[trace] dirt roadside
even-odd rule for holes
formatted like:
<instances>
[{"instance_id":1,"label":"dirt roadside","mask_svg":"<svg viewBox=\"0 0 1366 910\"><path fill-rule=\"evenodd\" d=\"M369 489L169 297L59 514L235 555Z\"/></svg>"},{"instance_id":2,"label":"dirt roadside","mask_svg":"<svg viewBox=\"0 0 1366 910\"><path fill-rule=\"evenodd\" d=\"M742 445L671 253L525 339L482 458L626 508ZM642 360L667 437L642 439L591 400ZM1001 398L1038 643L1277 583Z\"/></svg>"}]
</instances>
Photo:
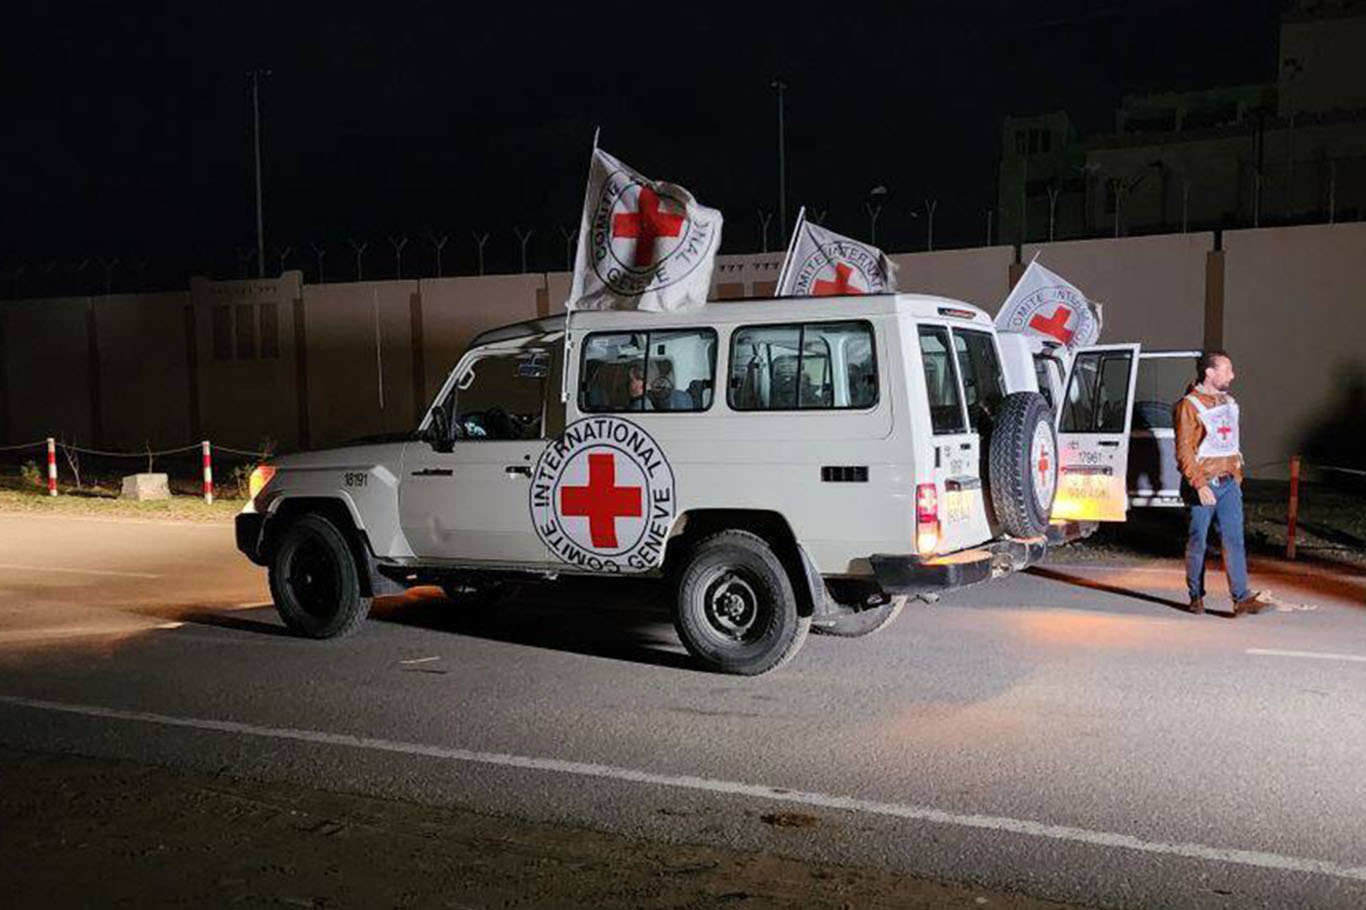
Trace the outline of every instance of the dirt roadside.
<instances>
[{"instance_id":1,"label":"dirt roadside","mask_svg":"<svg viewBox=\"0 0 1366 910\"><path fill-rule=\"evenodd\" d=\"M0 868L6 869L6 906L55 908L139 906L494 908L670 908L732 906L755 908L1063 908L1071 906L1010 894L910 878L879 870L801 862L769 854L649 843L583 829L485 816L470 812L125 763L0 748ZM800 825L801 816L776 816L767 823Z\"/></svg>"}]
</instances>

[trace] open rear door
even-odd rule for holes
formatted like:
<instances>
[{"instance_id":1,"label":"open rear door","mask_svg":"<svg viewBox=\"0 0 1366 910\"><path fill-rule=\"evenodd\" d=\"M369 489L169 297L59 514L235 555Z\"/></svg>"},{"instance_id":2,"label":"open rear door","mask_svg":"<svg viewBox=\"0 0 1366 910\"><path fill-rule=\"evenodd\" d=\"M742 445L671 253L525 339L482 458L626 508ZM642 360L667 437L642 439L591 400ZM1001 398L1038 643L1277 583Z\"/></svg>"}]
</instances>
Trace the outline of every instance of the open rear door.
<instances>
[{"instance_id":1,"label":"open rear door","mask_svg":"<svg viewBox=\"0 0 1366 910\"><path fill-rule=\"evenodd\" d=\"M1174 351L1145 351L1141 352L1131 430L1128 472L1128 492L1130 507L1183 506L1180 491L1182 477L1176 458L1173 406L1184 394L1195 372L1194 367L1201 352L1196 350Z\"/></svg>"},{"instance_id":2,"label":"open rear door","mask_svg":"<svg viewBox=\"0 0 1366 910\"><path fill-rule=\"evenodd\" d=\"M1058 408L1059 478L1052 514L1053 520L1125 521L1128 502L1126 481L1130 432L1140 349L1139 344L1116 344L1079 348L1073 354L1066 389Z\"/></svg>"}]
</instances>

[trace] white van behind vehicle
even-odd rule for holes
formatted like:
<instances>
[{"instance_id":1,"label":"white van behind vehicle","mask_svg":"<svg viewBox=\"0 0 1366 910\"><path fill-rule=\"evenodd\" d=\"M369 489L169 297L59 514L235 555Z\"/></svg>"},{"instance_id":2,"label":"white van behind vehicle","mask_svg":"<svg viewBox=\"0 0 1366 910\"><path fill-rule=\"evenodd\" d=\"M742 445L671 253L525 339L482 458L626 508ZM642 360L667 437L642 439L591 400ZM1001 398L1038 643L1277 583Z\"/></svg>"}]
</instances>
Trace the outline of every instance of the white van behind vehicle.
<instances>
[{"instance_id":1,"label":"white van behind vehicle","mask_svg":"<svg viewBox=\"0 0 1366 910\"><path fill-rule=\"evenodd\" d=\"M260 490L237 521L239 548L270 571L272 594L288 626L306 635L329 637L356 629L374 595L418 584L438 584L464 600L513 580L577 574L658 576L673 585L675 625L687 650L711 670L747 674L769 671L795 655L809 629L849 636L877 631L897 616L908 598L970 584L1038 562L1054 540L1080 527L1054 519L1091 519L1089 501L1110 502L1115 478L1123 495L1124 452L1111 445L1114 412L1127 434L1133 397L1136 345L1099 353L1099 375L1128 377L1123 390L1105 385L1100 408L1091 371L1049 390L1081 430L1060 432L1028 351L999 335L987 314L969 304L923 294L728 302L667 314L621 311L575 313L568 345L564 316L524 323L483 334L458 362L411 440L279 457L256 479Z\"/></svg>"}]
</instances>

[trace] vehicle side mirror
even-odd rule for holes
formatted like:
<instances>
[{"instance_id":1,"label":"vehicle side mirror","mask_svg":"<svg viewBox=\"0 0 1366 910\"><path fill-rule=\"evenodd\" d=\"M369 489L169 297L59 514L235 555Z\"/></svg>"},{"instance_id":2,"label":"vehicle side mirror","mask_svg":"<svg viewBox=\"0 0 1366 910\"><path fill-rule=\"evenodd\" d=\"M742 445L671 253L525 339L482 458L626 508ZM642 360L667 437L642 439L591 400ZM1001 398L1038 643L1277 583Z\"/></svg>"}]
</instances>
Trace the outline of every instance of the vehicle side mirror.
<instances>
[{"instance_id":1,"label":"vehicle side mirror","mask_svg":"<svg viewBox=\"0 0 1366 910\"><path fill-rule=\"evenodd\" d=\"M444 409L439 406L431 410L431 419L424 435L425 440L438 452L448 452L452 451L450 426L449 419Z\"/></svg>"}]
</instances>

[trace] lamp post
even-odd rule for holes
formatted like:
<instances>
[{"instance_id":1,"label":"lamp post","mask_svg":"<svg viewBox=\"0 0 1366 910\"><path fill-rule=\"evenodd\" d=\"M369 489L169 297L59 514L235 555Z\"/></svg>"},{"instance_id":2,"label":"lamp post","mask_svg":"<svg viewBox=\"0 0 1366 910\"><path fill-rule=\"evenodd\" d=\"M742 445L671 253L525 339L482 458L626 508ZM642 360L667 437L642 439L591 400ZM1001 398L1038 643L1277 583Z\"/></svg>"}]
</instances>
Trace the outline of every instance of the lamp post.
<instances>
[{"instance_id":1,"label":"lamp post","mask_svg":"<svg viewBox=\"0 0 1366 910\"><path fill-rule=\"evenodd\" d=\"M933 235L934 217L937 206L937 199L925 199L925 205L927 216L927 251L933 251Z\"/></svg>"},{"instance_id":2,"label":"lamp post","mask_svg":"<svg viewBox=\"0 0 1366 910\"><path fill-rule=\"evenodd\" d=\"M577 228L570 230L559 224L558 228L564 240L565 245L566 267L567 271L573 272L574 267L574 254L573 243L577 236L578 232Z\"/></svg>"},{"instance_id":3,"label":"lamp post","mask_svg":"<svg viewBox=\"0 0 1366 910\"><path fill-rule=\"evenodd\" d=\"M785 131L784 114L784 93L788 86L778 78L774 78L770 83L770 87L776 90L777 96L779 202L780 233L784 238L787 234L786 209Z\"/></svg>"},{"instance_id":4,"label":"lamp post","mask_svg":"<svg viewBox=\"0 0 1366 910\"><path fill-rule=\"evenodd\" d=\"M354 240L347 240L355 252L356 264L356 280L359 281L363 280L363 255L368 246L368 241L363 241L358 243Z\"/></svg>"},{"instance_id":5,"label":"lamp post","mask_svg":"<svg viewBox=\"0 0 1366 910\"><path fill-rule=\"evenodd\" d=\"M757 211L761 229L761 251L766 254L769 250L768 241L768 234L769 228L772 218L772 214L761 209Z\"/></svg>"},{"instance_id":6,"label":"lamp post","mask_svg":"<svg viewBox=\"0 0 1366 910\"><path fill-rule=\"evenodd\" d=\"M315 243L310 244L315 253L318 265L318 273L317 280L319 284L325 283L324 266L323 260L325 256L326 248Z\"/></svg>"},{"instance_id":7,"label":"lamp post","mask_svg":"<svg viewBox=\"0 0 1366 910\"><path fill-rule=\"evenodd\" d=\"M262 76L271 76L271 71L267 69L256 69L248 72L247 75L251 82L253 117L253 125L256 216L258 277L265 278L263 212L259 99L259 83Z\"/></svg>"},{"instance_id":8,"label":"lamp post","mask_svg":"<svg viewBox=\"0 0 1366 910\"><path fill-rule=\"evenodd\" d=\"M444 247L450 239L448 234L438 237L433 233L429 233L429 239L433 246L435 254L436 276L441 278L442 274L442 252Z\"/></svg>"},{"instance_id":9,"label":"lamp post","mask_svg":"<svg viewBox=\"0 0 1366 910\"><path fill-rule=\"evenodd\" d=\"M889 192L885 185L878 185L869 190L868 198L865 202L865 208L868 213L870 221L870 244L876 245L876 222Z\"/></svg>"},{"instance_id":10,"label":"lamp post","mask_svg":"<svg viewBox=\"0 0 1366 910\"><path fill-rule=\"evenodd\" d=\"M530 239L534 234L534 229L528 229L524 235L519 227L514 226L514 234L518 240L520 245L521 273L525 274L528 272L527 255L527 246Z\"/></svg>"},{"instance_id":11,"label":"lamp post","mask_svg":"<svg viewBox=\"0 0 1366 910\"><path fill-rule=\"evenodd\" d=\"M388 240L394 252L396 273L396 279L402 279L401 261L402 253L408 242L407 236L389 236Z\"/></svg>"},{"instance_id":12,"label":"lamp post","mask_svg":"<svg viewBox=\"0 0 1366 910\"><path fill-rule=\"evenodd\" d=\"M478 255L478 274L482 276L484 273L484 247L490 236L489 232L480 233L476 231L472 231L472 235L477 245Z\"/></svg>"}]
</instances>

